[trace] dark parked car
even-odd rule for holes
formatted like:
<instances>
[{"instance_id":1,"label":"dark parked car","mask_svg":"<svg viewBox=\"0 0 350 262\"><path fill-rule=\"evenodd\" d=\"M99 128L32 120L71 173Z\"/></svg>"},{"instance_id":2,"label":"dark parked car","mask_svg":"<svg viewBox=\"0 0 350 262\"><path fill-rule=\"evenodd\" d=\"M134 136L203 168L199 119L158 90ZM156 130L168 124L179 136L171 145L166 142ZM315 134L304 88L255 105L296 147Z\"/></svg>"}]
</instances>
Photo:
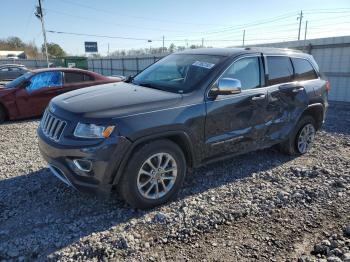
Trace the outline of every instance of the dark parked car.
<instances>
[{"instance_id":1,"label":"dark parked car","mask_svg":"<svg viewBox=\"0 0 350 262\"><path fill-rule=\"evenodd\" d=\"M321 126L325 118L329 85L320 75L318 67L311 55L290 50L245 48L247 49L198 49L170 55L157 62L126 82L116 84L118 88L109 85L92 87L67 93L53 99L45 112L38 129L39 147L53 174L69 185L81 190L107 192L115 185L121 195L130 205L140 208L148 208L164 203L174 196L181 186L188 167L196 167L212 161L276 145L289 154L305 154L310 147L316 132Z\"/></svg>"},{"instance_id":2,"label":"dark parked car","mask_svg":"<svg viewBox=\"0 0 350 262\"><path fill-rule=\"evenodd\" d=\"M20 76L28 72L28 70L24 65L12 64L2 64L4 65L0 65L0 80L11 80L15 79Z\"/></svg>"},{"instance_id":3,"label":"dark parked car","mask_svg":"<svg viewBox=\"0 0 350 262\"><path fill-rule=\"evenodd\" d=\"M57 95L80 88L96 85L117 82L121 80L117 78L109 78L93 72L78 69L58 68L51 68L49 69L41 69L30 71L16 79L8 83L4 86L0 86L0 123L8 119L12 120L37 116L42 115L50 100Z\"/></svg>"}]
</instances>

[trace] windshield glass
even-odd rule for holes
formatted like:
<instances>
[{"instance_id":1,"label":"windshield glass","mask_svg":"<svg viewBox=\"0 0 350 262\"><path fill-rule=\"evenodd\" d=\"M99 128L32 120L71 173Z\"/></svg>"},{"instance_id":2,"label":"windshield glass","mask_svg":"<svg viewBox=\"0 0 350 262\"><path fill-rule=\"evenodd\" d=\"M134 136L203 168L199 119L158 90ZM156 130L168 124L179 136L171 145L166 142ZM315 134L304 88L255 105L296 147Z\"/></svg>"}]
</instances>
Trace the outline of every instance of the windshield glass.
<instances>
[{"instance_id":1,"label":"windshield glass","mask_svg":"<svg viewBox=\"0 0 350 262\"><path fill-rule=\"evenodd\" d=\"M32 72L28 72L23 75L10 82L5 85L6 88L14 88L16 87L25 80L29 79L33 74Z\"/></svg>"},{"instance_id":2,"label":"windshield glass","mask_svg":"<svg viewBox=\"0 0 350 262\"><path fill-rule=\"evenodd\" d=\"M134 84L176 93L186 93L192 91L199 82L206 77L213 68L226 57L211 55L189 54L172 54L160 60L143 71L134 78L132 82Z\"/></svg>"}]
</instances>

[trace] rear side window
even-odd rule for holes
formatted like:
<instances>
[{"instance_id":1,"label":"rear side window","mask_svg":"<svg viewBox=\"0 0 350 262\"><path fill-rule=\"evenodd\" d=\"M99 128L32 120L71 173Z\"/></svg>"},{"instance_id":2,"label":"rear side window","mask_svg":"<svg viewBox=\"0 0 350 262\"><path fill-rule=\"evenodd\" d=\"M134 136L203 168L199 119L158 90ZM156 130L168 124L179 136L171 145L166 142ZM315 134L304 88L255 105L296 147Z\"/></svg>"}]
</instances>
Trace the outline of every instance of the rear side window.
<instances>
[{"instance_id":1,"label":"rear side window","mask_svg":"<svg viewBox=\"0 0 350 262\"><path fill-rule=\"evenodd\" d=\"M72 83L83 82L84 80L84 74L80 73L70 72L66 72L64 73L65 79L65 83Z\"/></svg>"},{"instance_id":2,"label":"rear side window","mask_svg":"<svg viewBox=\"0 0 350 262\"><path fill-rule=\"evenodd\" d=\"M295 72L295 80L300 81L309 80L318 78L318 77L314 69L308 60L299 58L292 58L291 57Z\"/></svg>"},{"instance_id":3,"label":"rear side window","mask_svg":"<svg viewBox=\"0 0 350 262\"><path fill-rule=\"evenodd\" d=\"M287 82L291 82L293 79L293 68L289 57L279 56L268 56L267 59L267 63L269 79L269 85L273 85Z\"/></svg>"},{"instance_id":4,"label":"rear side window","mask_svg":"<svg viewBox=\"0 0 350 262\"><path fill-rule=\"evenodd\" d=\"M84 76L84 81L94 81L94 77L87 74L83 74Z\"/></svg>"}]
</instances>

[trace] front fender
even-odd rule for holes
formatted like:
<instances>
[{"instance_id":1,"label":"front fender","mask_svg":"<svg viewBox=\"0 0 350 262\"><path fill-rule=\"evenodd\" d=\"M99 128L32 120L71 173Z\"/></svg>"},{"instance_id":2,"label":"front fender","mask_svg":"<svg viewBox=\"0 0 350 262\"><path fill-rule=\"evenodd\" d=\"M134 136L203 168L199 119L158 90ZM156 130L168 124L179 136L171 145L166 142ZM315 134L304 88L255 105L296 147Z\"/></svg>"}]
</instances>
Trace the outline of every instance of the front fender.
<instances>
[{"instance_id":1,"label":"front fender","mask_svg":"<svg viewBox=\"0 0 350 262\"><path fill-rule=\"evenodd\" d=\"M180 146L184 152L186 159L189 163L188 162L189 166L194 166L198 165L198 161L195 156L194 148L189 135L184 131L177 130L175 131L168 131L141 137L134 141L124 156L117 170L113 181L113 185L116 185L119 181L132 154L137 147L142 144L159 139L165 139L163 138L169 139L176 143Z\"/></svg>"}]
</instances>

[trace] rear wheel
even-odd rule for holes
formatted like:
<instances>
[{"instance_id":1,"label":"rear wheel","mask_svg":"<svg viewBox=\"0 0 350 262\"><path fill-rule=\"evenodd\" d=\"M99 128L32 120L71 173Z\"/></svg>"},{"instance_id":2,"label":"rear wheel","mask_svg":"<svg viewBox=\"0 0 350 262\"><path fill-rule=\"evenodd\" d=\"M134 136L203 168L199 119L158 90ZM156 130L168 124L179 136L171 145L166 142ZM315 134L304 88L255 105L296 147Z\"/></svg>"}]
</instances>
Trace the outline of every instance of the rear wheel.
<instances>
[{"instance_id":1,"label":"rear wheel","mask_svg":"<svg viewBox=\"0 0 350 262\"><path fill-rule=\"evenodd\" d=\"M304 154L308 152L312 145L316 132L316 126L314 118L308 115L306 115L300 119L295 129L291 135L288 140L280 144L281 151L290 155Z\"/></svg>"},{"instance_id":2,"label":"rear wheel","mask_svg":"<svg viewBox=\"0 0 350 262\"><path fill-rule=\"evenodd\" d=\"M134 153L130 159L125 172L118 186L119 192L125 201L134 207L144 209L156 206L166 202L173 198L179 190L185 177L186 171L186 161L182 150L173 142L169 140L160 140L143 145Z\"/></svg>"}]
</instances>

